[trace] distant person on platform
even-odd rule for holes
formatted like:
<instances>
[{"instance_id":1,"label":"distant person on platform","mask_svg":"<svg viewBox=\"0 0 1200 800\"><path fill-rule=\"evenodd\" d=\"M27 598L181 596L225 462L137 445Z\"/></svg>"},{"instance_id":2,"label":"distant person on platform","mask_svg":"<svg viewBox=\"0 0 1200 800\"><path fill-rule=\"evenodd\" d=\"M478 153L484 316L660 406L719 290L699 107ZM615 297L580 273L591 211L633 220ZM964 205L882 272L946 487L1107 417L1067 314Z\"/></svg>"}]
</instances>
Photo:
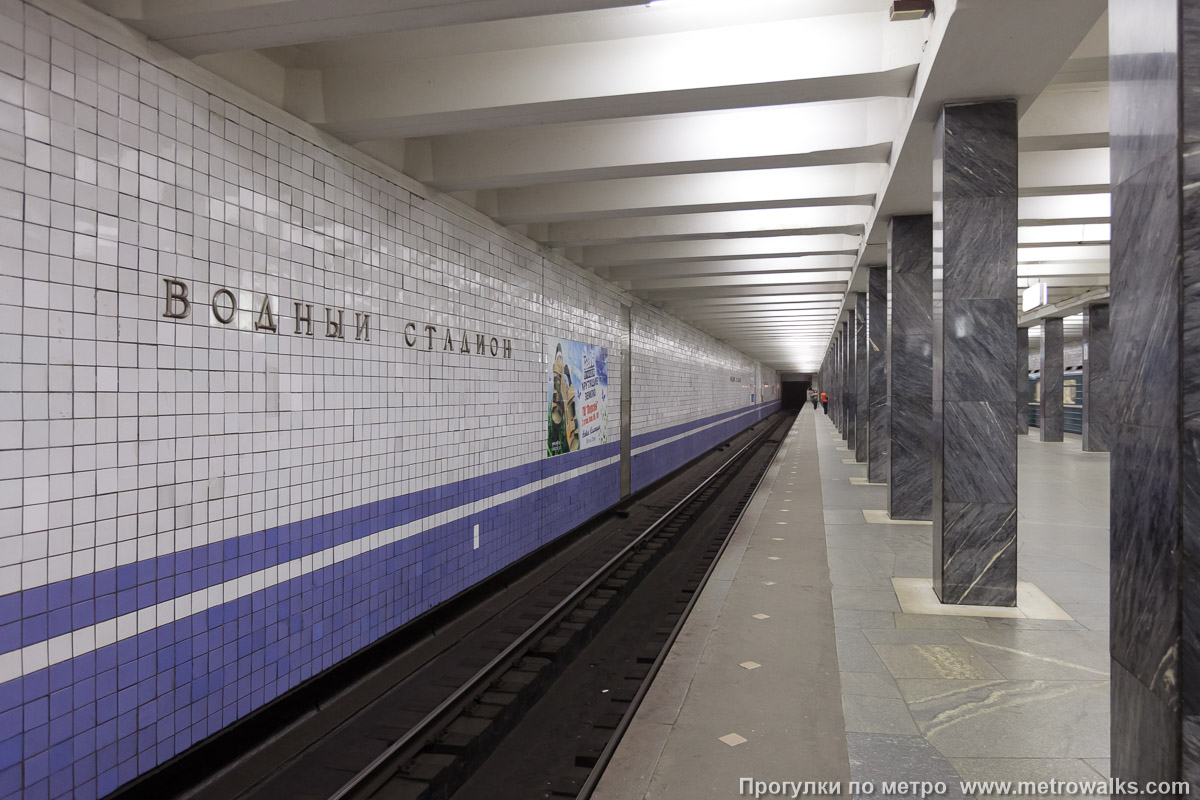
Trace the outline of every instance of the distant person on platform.
<instances>
[{"instance_id":1,"label":"distant person on platform","mask_svg":"<svg viewBox=\"0 0 1200 800\"><path fill-rule=\"evenodd\" d=\"M808 391L808 398L811 403L814 410L817 408L818 402L818 396L815 390L814 391L811 387Z\"/></svg>"},{"instance_id":2,"label":"distant person on platform","mask_svg":"<svg viewBox=\"0 0 1200 800\"><path fill-rule=\"evenodd\" d=\"M825 414L828 415L828 402L827 395L823 390L820 394L820 400Z\"/></svg>"}]
</instances>

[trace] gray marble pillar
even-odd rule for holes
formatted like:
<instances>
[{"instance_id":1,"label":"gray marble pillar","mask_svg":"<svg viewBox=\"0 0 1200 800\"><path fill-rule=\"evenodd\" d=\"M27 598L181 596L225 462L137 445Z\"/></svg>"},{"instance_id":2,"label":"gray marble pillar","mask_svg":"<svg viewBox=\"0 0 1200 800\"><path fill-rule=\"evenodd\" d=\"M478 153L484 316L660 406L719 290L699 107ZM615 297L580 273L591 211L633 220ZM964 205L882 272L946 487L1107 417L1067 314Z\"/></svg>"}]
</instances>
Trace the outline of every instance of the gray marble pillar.
<instances>
[{"instance_id":1,"label":"gray marble pillar","mask_svg":"<svg viewBox=\"0 0 1200 800\"><path fill-rule=\"evenodd\" d=\"M1063 442L1063 318L1045 318L1042 326L1040 372L1041 377L1040 418L1039 439L1043 442Z\"/></svg>"},{"instance_id":2,"label":"gray marble pillar","mask_svg":"<svg viewBox=\"0 0 1200 800\"><path fill-rule=\"evenodd\" d=\"M1113 777L1141 782L1187 780L1194 796L1200 783L1200 523L1200 267L1200 162L1200 5L1194 0L1110 0L1109 34L1112 225L1110 293L1114 417L1110 475L1111 767Z\"/></svg>"},{"instance_id":3,"label":"gray marble pillar","mask_svg":"<svg viewBox=\"0 0 1200 800\"><path fill-rule=\"evenodd\" d=\"M886 483L888 479L889 432L887 386L887 309L888 271L886 267L870 267L868 275L868 370L869 374L866 405L868 416L868 480L873 483Z\"/></svg>"},{"instance_id":4,"label":"gray marble pillar","mask_svg":"<svg viewBox=\"0 0 1200 800\"><path fill-rule=\"evenodd\" d=\"M855 412L855 441L854 446L855 460L860 463L866 463L868 450L869 391L867 327L867 297L865 293L855 293Z\"/></svg>"},{"instance_id":5,"label":"gray marble pillar","mask_svg":"<svg viewBox=\"0 0 1200 800\"><path fill-rule=\"evenodd\" d=\"M836 430L841 434L842 386L842 361L843 357L842 344L841 323L838 327L838 333L836 337L833 357L834 363L834 379L830 401L831 411Z\"/></svg>"},{"instance_id":6,"label":"gray marble pillar","mask_svg":"<svg viewBox=\"0 0 1200 800\"><path fill-rule=\"evenodd\" d=\"M847 448L852 452L856 452L857 385L856 362L856 348L855 339L857 321L853 310L848 313L845 337L846 345L844 389L845 402L844 407L844 436Z\"/></svg>"},{"instance_id":7,"label":"gray marble pillar","mask_svg":"<svg viewBox=\"0 0 1200 800\"><path fill-rule=\"evenodd\" d=\"M847 402L846 391L847 356L847 350L848 340L846 323L843 322L841 327L840 342L839 387L839 430L844 441L846 437Z\"/></svg>"},{"instance_id":8,"label":"gray marble pillar","mask_svg":"<svg viewBox=\"0 0 1200 800\"><path fill-rule=\"evenodd\" d=\"M927 215L893 217L890 224L888 242L888 287L889 303L887 345L887 387L890 416L890 439L888 457L888 513L893 519L926 520L931 519L932 481L932 217Z\"/></svg>"},{"instance_id":9,"label":"gray marble pillar","mask_svg":"<svg viewBox=\"0 0 1200 800\"><path fill-rule=\"evenodd\" d=\"M833 363L836 350L836 339L832 339L829 349L826 355L826 363L823 372L823 378L820 391L824 391L829 402L829 409L828 413L830 421L832 421L832 402L834 395L833 386L834 380Z\"/></svg>"},{"instance_id":10,"label":"gray marble pillar","mask_svg":"<svg viewBox=\"0 0 1200 800\"><path fill-rule=\"evenodd\" d=\"M934 287L933 343L933 586L944 603L1013 606L1016 602L1017 553L1016 496L1016 393L1012 375L1016 372L1017 288L1017 115L1014 101L945 105L934 131L933 229L941 232L941 248L934 247L934 271L942 275Z\"/></svg>"},{"instance_id":11,"label":"gray marble pillar","mask_svg":"<svg viewBox=\"0 0 1200 800\"><path fill-rule=\"evenodd\" d=\"M1082 450L1093 452L1109 452L1112 435L1112 414L1115 401L1114 391L1109 369L1111 341L1109 304L1098 304L1084 308L1083 327L1083 403Z\"/></svg>"},{"instance_id":12,"label":"gray marble pillar","mask_svg":"<svg viewBox=\"0 0 1200 800\"><path fill-rule=\"evenodd\" d=\"M1017 401L1017 434L1022 435L1028 435L1029 428L1029 328L1017 328L1017 362L1016 379Z\"/></svg>"},{"instance_id":13,"label":"gray marble pillar","mask_svg":"<svg viewBox=\"0 0 1200 800\"><path fill-rule=\"evenodd\" d=\"M835 333L830 353L830 383L828 387L829 410L830 418L837 430L838 424L837 402L838 390L838 362L840 350L839 336Z\"/></svg>"},{"instance_id":14,"label":"gray marble pillar","mask_svg":"<svg viewBox=\"0 0 1200 800\"><path fill-rule=\"evenodd\" d=\"M845 439L846 403L846 367L847 346L846 325L843 321L839 336L839 349L838 406L838 429L843 439Z\"/></svg>"},{"instance_id":15,"label":"gray marble pillar","mask_svg":"<svg viewBox=\"0 0 1200 800\"><path fill-rule=\"evenodd\" d=\"M833 383L829 387L829 414L833 414L833 427L841 434L841 325L839 324L838 336L834 337L833 350Z\"/></svg>"},{"instance_id":16,"label":"gray marble pillar","mask_svg":"<svg viewBox=\"0 0 1200 800\"><path fill-rule=\"evenodd\" d=\"M829 396L831 418L836 430L840 431L840 363L841 353L840 330L835 336L831 355L832 377Z\"/></svg>"},{"instance_id":17,"label":"gray marble pillar","mask_svg":"<svg viewBox=\"0 0 1200 800\"><path fill-rule=\"evenodd\" d=\"M819 396L821 392L826 391L828 368L828 352L823 359L821 367L818 372L814 389L818 394L818 410L820 410Z\"/></svg>"}]
</instances>

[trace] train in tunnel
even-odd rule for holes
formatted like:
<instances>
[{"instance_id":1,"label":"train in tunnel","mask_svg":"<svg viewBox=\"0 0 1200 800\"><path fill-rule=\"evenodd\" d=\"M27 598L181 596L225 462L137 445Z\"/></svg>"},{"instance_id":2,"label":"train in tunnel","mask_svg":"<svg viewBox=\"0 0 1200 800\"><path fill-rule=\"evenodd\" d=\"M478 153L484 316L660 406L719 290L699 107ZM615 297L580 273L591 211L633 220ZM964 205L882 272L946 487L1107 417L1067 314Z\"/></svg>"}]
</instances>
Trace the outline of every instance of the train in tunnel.
<instances>
[{"instance_id":1,"label":"train in tunnel","mask_svg":"<svg viewBox=\"0 0 1200 800\"><path fill-rule=\"evenodd\" d=\"M1083 371L1081 367L1069 367L1064 370L1063 383L1063 430L1067 433L1082 435L1084 398L1083 385ZM1028 423L1031 428L1040 428L1041 378L1040 371L1034 370L1029 373L1029 382Z\"/></svg>"}]
</instances>

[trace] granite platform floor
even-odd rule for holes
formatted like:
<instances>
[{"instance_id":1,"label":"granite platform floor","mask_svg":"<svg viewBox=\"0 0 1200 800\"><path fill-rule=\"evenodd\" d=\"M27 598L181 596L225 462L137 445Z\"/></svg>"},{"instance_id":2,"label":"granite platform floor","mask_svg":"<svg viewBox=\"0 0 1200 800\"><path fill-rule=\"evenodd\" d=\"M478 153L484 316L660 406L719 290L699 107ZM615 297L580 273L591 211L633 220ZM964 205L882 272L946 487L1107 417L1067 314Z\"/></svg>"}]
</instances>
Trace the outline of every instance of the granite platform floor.
<instances>
[{"instance_id":1,"label":"granite platform floor","mask_svg":"<svg viewBox=\"0 0 1200 800\"><path fill-rule=\"evenodd\" d=\"M1071 619L1010 619L902 613L892 578L930 578L932 525L867 522L871 510L886 509L886 486L872 485L825 416L808 408L799 419L599 786L597 800L738 797L740 778L770 781L842 781L943 780L951 797L962 797L958 780L1100 781L1108 776L1108 455L1081 452L1078 436L1056 445L1037 442L1037 429L1019 442L1019 577L1040 587Z\"/></svg>"}]
</instances>

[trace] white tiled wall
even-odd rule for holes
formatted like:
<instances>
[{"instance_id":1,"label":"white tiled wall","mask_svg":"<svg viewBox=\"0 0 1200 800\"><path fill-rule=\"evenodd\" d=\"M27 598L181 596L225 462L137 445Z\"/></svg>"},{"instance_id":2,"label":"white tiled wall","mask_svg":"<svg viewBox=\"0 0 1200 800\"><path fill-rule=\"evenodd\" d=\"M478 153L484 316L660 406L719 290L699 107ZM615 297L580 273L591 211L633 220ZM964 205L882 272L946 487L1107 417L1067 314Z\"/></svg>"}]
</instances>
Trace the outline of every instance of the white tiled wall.
<instances>
[{"instance_id":1,"label":"white tiled wall","mask_svg":"<svg viewBox=\"0 0 1200 800\"><path fill-rule=\"evenodd\" d=\"M632 316L633 357L632 362L634 381L632 432L636 435L749 405L755 390L755 362L740 352L653 308L639 308Z\"/></svg>"},{"instance_id":2,"label":"white tiled wall","mask_svg":"<svg viewBox=\"0 0 1200 800\"><path fill-rule=\"evenodd\" d=\"M336 146L229 91L212 92L165 69L130 39L103 39L20 0L0 0L0 796L96 797L105 794L616 501L616 447L546 459L544 338L571 338L609 347L609 417L619 431L622 292L588 273L542 255L533 244ZM755 391L755 362L655 309L633 302L634 435L692 422L778 396ZM185 319L164 318L166 278L187 282L191 307ZM209 304L224 286L240 307L230 324L220 324ZM511 359L474 353L474 335L511 341ZM313 305L314 336L297 335L294 302ZM345 312L344 338L326 337L325 308ZM444 330L467 336L472 353L444 350ZM255 329L264 299L272 308L277 332ZM370 339L356 340L355 315L370 314ZM408 322L416 324L417 347L404 341ZM426 324L438 327L432 349L426 348Z\"/></svg>"}]
</instances>

